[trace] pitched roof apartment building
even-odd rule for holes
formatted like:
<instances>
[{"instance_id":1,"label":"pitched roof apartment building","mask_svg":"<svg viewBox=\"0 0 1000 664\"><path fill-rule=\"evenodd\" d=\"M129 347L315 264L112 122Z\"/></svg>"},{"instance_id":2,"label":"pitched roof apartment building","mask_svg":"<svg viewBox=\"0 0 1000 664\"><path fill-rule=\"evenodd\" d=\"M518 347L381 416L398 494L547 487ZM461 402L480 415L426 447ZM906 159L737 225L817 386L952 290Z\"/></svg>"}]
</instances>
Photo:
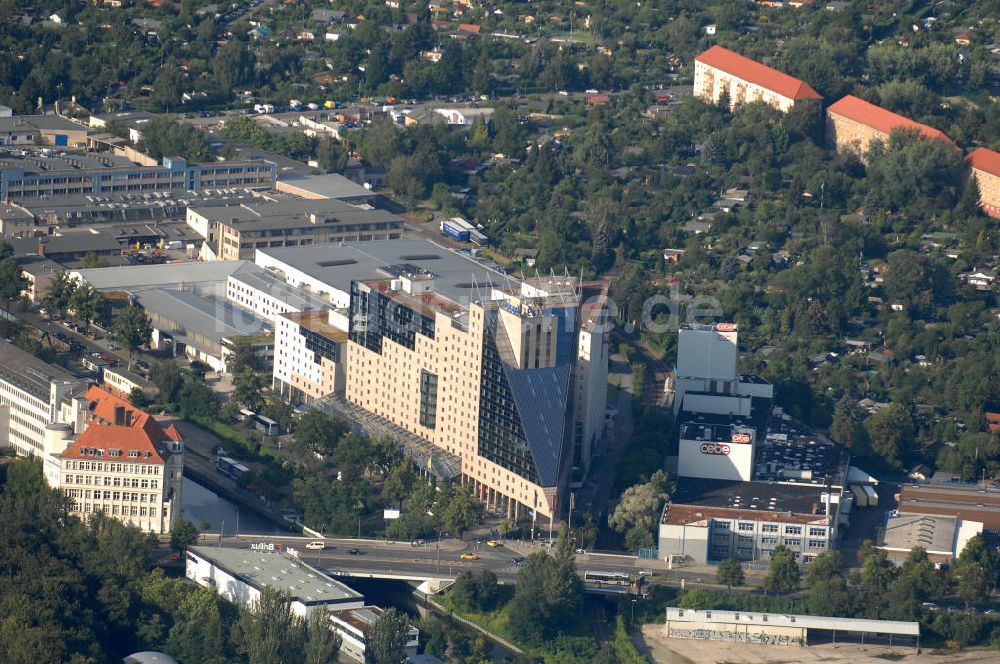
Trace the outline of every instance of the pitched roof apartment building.
<instances>
[{"instance_id":1,"label":"pitched roof apartment building","mask_svg":"<svg viewBox=\"0 0 1000 664\"><path fill-rule=\"evenodd\" d=\"M100 510L111 517L136 526L146 532L157 534L167 533L179 514L183 469L183 438L173 425L162 427L153 417L98 387L93 386L77 400L78 419L86 429L62 452L59 485L71 500L71 512L84 520Z\"/></svg>"},{"instance_id":2,"label":"pitched roof apartment building","mask_svg":"<svg viewBox=\"0 0 1000 664\"><path fill-rule=\"evenodd\" d=\"M897 129L916 130L922 138L942 140L954 145L952 141L941 131L892 112L852 95L847 95L827 108L826 129L828 143L839 151L850 150L863 154L867 152L875 141L888 142L891 133Z\"/></svg>"},{"instance_id":3,"label":"pitched roof apartment building","mask_svg":"<svg viewBox=\"0 0 1000 664\"><path fill-rule=\"evenodd\" d=\"M1000 153L981 147L971 152L967 158L980 190L980 205L984 212L993 217L1000 217Z\"/></svg>"},{"instance_id":4,"label":"pitched roof apartment building","mask_svg":"<svg viewBox=\"0 0 1000 664\"><path fill-rule=\"evenodd\" d=\"M822 96L806 83L796 78L720 46L715 45L695 58L694 95L709 103L718 103L724 91L728 95L731 108L755 101L763 101L786 113L796 103L813 100L821 100Z\"/></svg>"}]
</instances>

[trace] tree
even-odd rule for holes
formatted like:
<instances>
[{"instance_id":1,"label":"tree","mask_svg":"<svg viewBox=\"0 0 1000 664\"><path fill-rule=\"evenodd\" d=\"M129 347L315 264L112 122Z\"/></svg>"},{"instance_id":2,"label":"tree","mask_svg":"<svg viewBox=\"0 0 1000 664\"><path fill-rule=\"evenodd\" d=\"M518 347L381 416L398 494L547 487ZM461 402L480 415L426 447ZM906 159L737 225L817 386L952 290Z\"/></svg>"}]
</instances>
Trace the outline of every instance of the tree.
<instances>
[{"instance_id":1,"label":"tree","mask_svg":"<svg viewBox=\"0 0 1000 664\"><path fill-rule=\"evenodd\" d=\"M152 365L149 374L151 381L155 384L159 391L159 399L160 403L168 404L174 402L177 396L178 391L183 384L184 378L180 369L173 361L161 361Z\"/></svg>"},{"instance_id":2,"label":"tree","mask_svg":"<svg viewBox=\"0 0 1000 664\"><path fill-rule=\"evenodd\" d=\"M109 266L107 259L103 256L99 256L96 252L90 251L84 257L83 264L86 269L105 268Z\"/></svg>"},{"instance_id":3,"label":"tree","mask_svg":"<svg viewBox=\"0 0 1000 664\"><path fill-rule=\"evenodd\" d=\"M149 400L145 392L142 388L137 386L130 391L128 399L130 404L137 408L144 409L149 405Z\"/></svg>"},{"instance_id":4,"label":"tree","mask_svg":"<svg viewBox=\"0 0 1000 664\"><path fill-rule=\"evenodd\" d=\"M235 377L245 371L251 371L255 372L259 370L258 359L252 345L248 343L241 343L238 341L232 344L232 351L226 354L225 360L226 366L226 371Z\"/></svg>"},{"instance_id":5,"label":"tree","mask_svg":"<svg viewBox=\"0 0 1000 664\"><path fill-rule=\"evenodd\" d=\"M798 591L801 575L800 570L791 551L785 545L778 545L772 553L770 558L768 571L764 585L767 589L778 593Z\"/></svg>"},{"instance_id":6,"label":"tree","mask_svg":"<svg viewBox=\"0 0 1000 664\"><path fill-rule=\"evenodd\" d=\"M860 414L855 401L846 393L837 403L834 409L833 417L829 431L831 438L846 447L852 448L860 421Z\"/></svg>"},{"instance_id":7,"label":"tree","mask_svg":"<svg viewBox=\"0 0 1000 664\"><path fill-rule=\"evenodd\" d=\"M266 585L255 602L241 607L238 624L239 644L243 653L247 655L248 664L297 664L303 660L305 636L305 622L293 614L288 595Z\"/></svg>"},{"instance_id":8,"label":"tree","mask_svg":"<svg viewBox=\"0 0 1000 664\"><path fill-rule=\"evenodd\" d=\"M417 477L413 470L412 465L409 461L402 461L391 470L383 485L383 494L387 500L398 503L401 506L404 499L410 494Z\"/></svg>"},{"instance_id":9,"label":"tree","mask_svg":"<svg viewBox=\"0 0 1000 664\"><path fill-rule=\"evenodd\" d=\"M567 529L562 528L553 556L540 552L529 555L519 571L514 596L507 608L509 630L515 638L531 645L552 641L560 634L571 631L577 622L583 599L583 586L575 568L574 546Z\"/></svg>"},{"instance_id":10,"label":"tree","mask_svg":"<svg viewBox=\"0 0 1000 664\"><path fill-rule=\"evenodd\" d=\"M0 297L7 301L7 309L10 309L10 302L20 297L22 293L28 288L29 284L20 267L12 257L8 257L0 260Z\"/></svg>"},{"instance_id":11,"label":"tree","mask_svg":"<svg viewBox=\"0 0 1000 664\"><path fill-rule=\"evenodd\" d=\"M213 390L200 379L189 373L189 377L185 380L177 396L177 404L182 415L187 418L193 418L197 417L210 419L217 417L219 410L218 398Z\"/></svg>"},{"instance_id":12,"label":"tree","mask_svg":"<svg viewBox=\"0 0 1000 664\"><path fill-rule=\"evenodd\" d=\"M312 409L301 416L294 422L293 429L296 445L306 453L318 453L325 456L333 454L338 442L349 432L349 426L346 421L341 418L334 418L317 409Z\"/></svg>"},{"instance_id":13,"label":"tree","mask_svg":"<svg viewBox=\"0 0 1000 664\"><path fill-rule=\"evenodd\" d=\"M109 338L127 348L130 362L133 350L145 346L151 339L153 331L152 323L144 310L138 306L129 306L115 317L109 330Z\"/></svg>"},{"instance_id":14,"label":"tree","mask_svg":"<svg viewBox=\"0 0 1000 664\"><path fill-rule=\"evenodd\" d=\"M199 532L196 526L191 522L185 519L179 519L172 524L170 536L171 547L176 551L182 551L198 542Z\"/></svg>"},{"instance_id":15,"label":"tree","mask_svg":"<svg viewBox=\"0 0 1000 664\"><path fill-rule=\"evenodd\" d=\"M93 322L104 318L109 308L107 300L93 285L86 283L78 287L74 292L70 301L70 305L75 319L87 330Z\"/></svg>"},{"instance_id":16,"label":"tree","mask_svg":"<svg viewBox=\"0 0 1000 664\"><path fill-rule=\"evenodd\" d=\"M995 581L997 561L995 552L986 546L982 536L978 535L969 540L964 547L954 568L953 573L957 581L956 586L958 596L965 602L967 608L974 603L986 600L989 596Z\"/></svg>"},{"instance_id":17,"label":"tree","mask_svg":"<svg viewBox=\"0 0 1000 664\"><path fill-rule=\"evenodd\" d=\"M388 57L388 47L384 41L380 40L371 46L370 53L365 68L365 81L370 91L374 91L381 85L388 80L390 72Z\"/></svg>"},{"instance_id":18,"label":"tree","mask_svg":"<svg viewBox=\"0 0 1000 664\"><path fill-rule=\"evenodd\" d=\"M218 89L223 96L228 98L234 88L248 83L252 80L254 71L254 57L244 44L237 40L229 40L216 54L212 67Z\"/></svg>"},{"instance_id":19,"label":"tree","mask_svg":"<svg viewBox=\"0 0 1000 664\"><path fill-rule=\"evenodd\" d=\"M728 558L718 563L716 574L716 583L725 584L730 591L733 586L742 586L745 581L745 576L744 571L739 561L733 558Z\"/></svg>"},{"instance_id":20,"label":"tree","mask_svg":"<svg viewBox=\"0 0 1000 664\"><path fill-rule=\"evenodd\" d=\"M500 597L500 593L498 580L493 571L487 569L480 573L475 583L476 597L476 604L478 609L485 612L493 610Z\"/></svg>"},{"instance_id":21,"label":"tree","mask_svg":"<svg viewBox=\"0 0 1000 664\"><path fill-rule=\"evenodd\" d=\"M329 614L325 607L319 607L310 614L306 626L306 637L303 664L336 664L339 660L339 654L342 643L342 636L331 627Z\"/></svg>"},{"instance_id":22,"label":"tree","mask_svg":"<svg viewBox=\"0 0 1000 664\"><path fill-rule=\"evenodd\" d=\"M390 608L383 611L370 629L366 643L365 654L366 664L402 664L406 659L405 647L409 625L407 616L394 608Z\"/></svg>"},{"instance_id":23,"label":"tree","mask_svg":"<svg viewBox=\"0 0 1000 664\"><path fill-rule=\"evenodd\" d=\"M52 309L64 312L70 305L73 295L78 287L78 282L71 279L65 270L60 270L53 279L44 298L45 304Z\"/></svg>"},{"instance_id":24,"label":"tree","mask_svg":"<svg viewBox=\"0 0 1000 664\"><path fill-rule=\"evenodd\" d=\"M664 503L668 498L666 473L662 470L656 470L648 482L630 487L624 491L615 509L607 521L615 531L627 533L626 541L628 546L633 549L651 545L653 528L659 517Z\"/></svg>"},{"instance_id":25,"label":"tree","mask_svg":"<svg viewBox=\"0 0 1000 664\"><path fill-rule=\"evenodd\" d=\"M955 211L956 215L960 218L976 218L982 216L981 199L981 192L978 179L975 175L971 175L968 179L965 189Z\"/></svg>"},{"instance_id":26,"label":"tree","mask_svg":"<svg viewBox=\"0 0 1000 664\"><path fill-rule=\"evenodd\" d=\"M902 462L901 457L904 450L904 445L913 441L914 431L913 421L908 409L899 404L893 403L877 412L866 420L865 425L870 438L872 451L894 466L899 467Z\"/></svg>"},{"instance_id":27,"label":"tree","mask_svg":"<svg viewBox=\"0 0 1000 664\"><path fill-rule=\"evenodd\" d=\"M463 486L451 492L448 502L441 515L444 526L449 530L457 533L460 539L465 530L481 522L483 513L482 503L475 498L467 486Z\"/></svg>"},{"instance_id":28,"label":"tree","mask_svg":"<svg viewBox=\"0 0 1000 664\"><path fill-rule=\"evenodd\" d=\"M835 577L843 577L846 569L840 552L835 550L827 550L814 558L808 565L806 577L807 583L810 585Z\"/></svg>"},{"instance_id":29,"label":"tree","mask_svg":"<svg viewBox=\"0 0 1000 664\"><path fill-rule=\"evenodd\" d=\"M222 617L219 606L219 597L214 591L204 588L197 588L186 595L180 603L176 613L176 622L170 630L166 645L168 650L182 662L200 662L221 664L227 660L224 656L226 646Z\"/></svg>"},{"instance_id":30,"label":"tree","mask_svg":"<svg viewBox=\"0 0 1000 664\"><path fill-rule=\"evenodd\" d=\"M264 387L264 383L260 375L249 370L245 370L237 375L234 381L234 390L231 397L243 407L258 413L264 403L263 391Z\"/></svg>"},{"instance_id":31,"label":"tree","mask_svg":"<svg viewBox=\"0 0 1000 664\"><path fill-rule=\"evenodd\" d=\"M143 126L142 139L138 147L155 159L159 160L165 157L174 157L178 156L194 162L208 161L212 155L205 142L202 134L191 125L179 123L170 116L159 116Z\"/></svg>"}]
</instances>

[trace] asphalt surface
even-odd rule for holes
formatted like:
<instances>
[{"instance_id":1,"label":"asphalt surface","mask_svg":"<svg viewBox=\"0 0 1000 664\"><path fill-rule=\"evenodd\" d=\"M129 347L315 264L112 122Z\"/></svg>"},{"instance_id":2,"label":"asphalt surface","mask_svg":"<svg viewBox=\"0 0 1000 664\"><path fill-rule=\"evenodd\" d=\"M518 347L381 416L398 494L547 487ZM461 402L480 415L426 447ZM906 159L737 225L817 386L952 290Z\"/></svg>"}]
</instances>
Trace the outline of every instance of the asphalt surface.
<instances>
[{"instance_id":1,"label":"asphalt surface","mask_svg":"<svg viewBox=\"0 0 1000 664\"><path fill-rule=\"evenodd\" d=\"M266 541L297 549L303 561L327 571L334 576L375 577L409 577L413 580L454 578L466 571L477 573L490 569L502 583L515 583L519 567L513 560L544 549L538 545L514 541L505 541L494 549L474 540L444 539L440 541L428 541L417 547L408 542L345 538L325 538L326 549L319 551L308 550L304 546L317 538L278 535L274 536L248 536L220 538L216 535L203 535L201 545L249 549L252 542ZM677 587L713 586L714 572L700 569L665 570L662 562L620 555L587 553L576 555L577 572L582 576L586 570L622 572L636 578L643 571L655 573L642 575L656 583ZM470 561L461 559L462 553L474 553L479 559ZM349 553L352 549L359 551L355 556Z\"/></svg>"}]
</instances>

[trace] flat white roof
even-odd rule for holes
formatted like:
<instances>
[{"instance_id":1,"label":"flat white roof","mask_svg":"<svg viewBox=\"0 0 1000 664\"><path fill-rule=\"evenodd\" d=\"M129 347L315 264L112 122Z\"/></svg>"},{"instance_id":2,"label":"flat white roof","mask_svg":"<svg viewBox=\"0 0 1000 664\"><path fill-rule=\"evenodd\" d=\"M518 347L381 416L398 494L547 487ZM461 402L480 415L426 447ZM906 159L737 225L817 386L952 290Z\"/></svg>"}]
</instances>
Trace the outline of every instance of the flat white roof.
<instances>
[{"instance_id":1,"label":"flat white roof","mask_svg":"<svg viewBox=\"0 0 1000 664\"><path fill-rule=\"evenodd\" d=\"M666 607L666 617L668 621L683 622L735 623L789 627L803 627L807 629L833 630L848 632L861 632L877 634L888 634L919 637L920 627L918 622L845 618L821 616L758 613L741 611L683 609L676 607Z\"/></svg>"}]
</instances>

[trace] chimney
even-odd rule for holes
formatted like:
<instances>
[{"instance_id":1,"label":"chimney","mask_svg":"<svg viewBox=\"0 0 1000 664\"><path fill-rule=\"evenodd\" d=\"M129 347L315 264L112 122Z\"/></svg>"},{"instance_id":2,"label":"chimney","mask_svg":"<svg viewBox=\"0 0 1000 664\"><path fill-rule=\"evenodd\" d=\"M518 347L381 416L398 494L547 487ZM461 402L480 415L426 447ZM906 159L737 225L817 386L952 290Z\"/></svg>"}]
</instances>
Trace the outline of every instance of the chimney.
<instances>
[{"instance_id":1,"label":"chimney","mask_svg":"<svg viewBox=\"0 0 1000 664\"><path fill-rule=\"evenodd\" d=\"M114 411L114 424L117 426L125 426L126 409L122 406L115 406Z\"/></svg>"},{"instance_id":2,"label":"chimney","mask_svg":"<svg viewBox=\"0 0 1000 664\"><path fill-rule=\"evenodd\" d=\"M133 412L129 409L125 409L125 413L124 418L125 426L131 427L133 422Z\"/></svg>"},{"instance_id":3,"label":"chimney","mask_svg":"<svg viewBox=\"0 0 1000 664\"><path fill-rule=\"evenodd\" d=\"M45 244L44 242L40 240L38 245L37 252L38 255L44 257L45 255Z\"/></svg>"}]
</instances>

